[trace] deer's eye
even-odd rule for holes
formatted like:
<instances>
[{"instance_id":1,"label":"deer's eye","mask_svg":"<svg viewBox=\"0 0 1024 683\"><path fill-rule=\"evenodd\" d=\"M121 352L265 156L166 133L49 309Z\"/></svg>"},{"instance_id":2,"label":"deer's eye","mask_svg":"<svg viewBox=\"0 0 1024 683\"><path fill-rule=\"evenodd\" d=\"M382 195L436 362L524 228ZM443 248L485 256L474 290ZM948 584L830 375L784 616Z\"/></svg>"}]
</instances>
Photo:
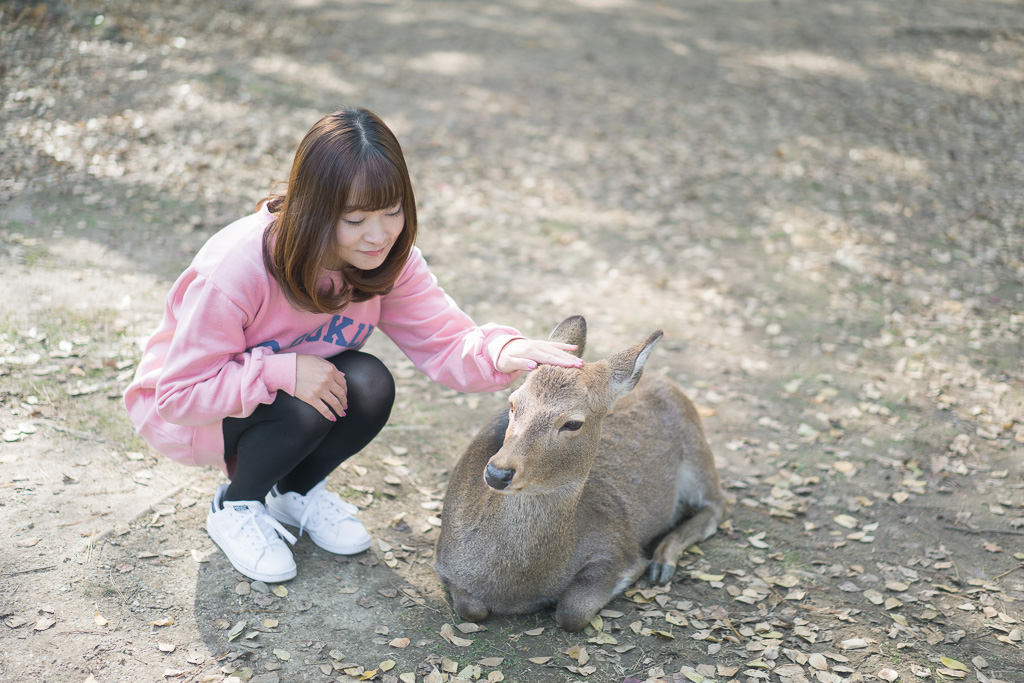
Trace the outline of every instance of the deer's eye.
<instances>
[{"instance_id":1,"label":"deer's eye","mask_svg":"<svg viewBox=\"0 0 1024 683\"><path fill-rule=\"evenodd\" d=\"M583 427L583 421L577 420L570 420L565 422L560 429L560 431L567 431L572 432L577 431Z\"/></svg>"}]
</instances>

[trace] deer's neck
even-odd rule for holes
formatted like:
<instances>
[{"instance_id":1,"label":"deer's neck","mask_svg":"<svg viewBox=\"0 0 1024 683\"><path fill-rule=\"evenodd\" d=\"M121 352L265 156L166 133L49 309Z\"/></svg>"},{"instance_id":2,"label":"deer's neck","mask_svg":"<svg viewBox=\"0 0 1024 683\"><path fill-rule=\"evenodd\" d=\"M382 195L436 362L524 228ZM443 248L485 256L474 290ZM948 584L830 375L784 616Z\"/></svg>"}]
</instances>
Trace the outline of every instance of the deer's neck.
<instances>
[{"instance_id":1,"label":"deer's neck","mask_svg":"<svg viewBox=\"0 0 1024 683\"><path fill-rule=\"evenodd\" d=\"M582 485L578 487L565 487L542 493L521 494L500 496L498 510L498 524L509 540L514 539L518 545L543 547L550 553L553 544L559 544L563 547L568 547L568 543L560 543L564 539L576 537L576 512L583 489Z\"/></svg>"}]
</instances>

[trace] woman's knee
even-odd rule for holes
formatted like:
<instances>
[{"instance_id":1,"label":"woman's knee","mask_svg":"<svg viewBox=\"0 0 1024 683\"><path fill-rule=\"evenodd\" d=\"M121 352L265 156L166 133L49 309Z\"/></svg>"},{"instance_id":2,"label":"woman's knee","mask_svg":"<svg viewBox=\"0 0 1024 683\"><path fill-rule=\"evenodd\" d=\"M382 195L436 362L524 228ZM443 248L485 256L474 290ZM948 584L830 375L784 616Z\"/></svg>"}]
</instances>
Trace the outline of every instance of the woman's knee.
<instances>
[{"instance_id":1,"label":"woman's knee","mask_svg":"<svg viewBox=\"0 0 1024 683\"><path fill-rule=\"evenodd\" d=\"M348 389L349 410L365 410L373 414L382 413L389 414L394 403L396 390L394 378L384 363L374 356L361 352L346 352L332 359L345 376Z\"/></svg>"},{"instance_id":2,"label":"woman's knee","mask_svg":"<svg viewBox=\"0 0 1024 683\"><path fill-rule=\"evenodd\" d=\"M302 400L283 392L279 391L273 404L276 423L287 428L290 432L302 434L306 438L315 439L328 433L334 423L323 416L316 408Z\"/></svg>"},{"instance_id":3,"label":"woman's knee","mask_svg":"<svg viewBox=\"0 0 1024 683\"><path fill-rule=\"evenodd\" d=\"M276 453L305 454L318 445L329 433L336 423L326 418L312 406L280 390L272 403L259 406L251 416L225 422L225 456L230 457L242 454L253 455L269 450Z\"/></svg>"}]
</instances>

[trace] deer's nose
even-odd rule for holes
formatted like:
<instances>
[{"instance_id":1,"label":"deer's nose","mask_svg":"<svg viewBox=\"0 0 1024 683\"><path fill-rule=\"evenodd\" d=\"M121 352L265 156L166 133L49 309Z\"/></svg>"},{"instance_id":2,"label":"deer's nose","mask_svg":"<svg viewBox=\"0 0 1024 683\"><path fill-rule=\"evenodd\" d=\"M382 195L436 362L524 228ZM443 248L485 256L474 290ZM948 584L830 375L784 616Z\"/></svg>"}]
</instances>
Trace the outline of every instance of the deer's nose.
<instances>
[{"instance_id":1,"label":"deer's nose","mask_svg":"<svg viewBox=\"0 0 1024 683\"><path fill-rule=\"evenodd\" d=\"M489 463L486 468L485 475L485 481L488 486L496 490L503 490L507 488L512 479L515 474L515 469L500 469Z\"/></svg>"}]
</instances>

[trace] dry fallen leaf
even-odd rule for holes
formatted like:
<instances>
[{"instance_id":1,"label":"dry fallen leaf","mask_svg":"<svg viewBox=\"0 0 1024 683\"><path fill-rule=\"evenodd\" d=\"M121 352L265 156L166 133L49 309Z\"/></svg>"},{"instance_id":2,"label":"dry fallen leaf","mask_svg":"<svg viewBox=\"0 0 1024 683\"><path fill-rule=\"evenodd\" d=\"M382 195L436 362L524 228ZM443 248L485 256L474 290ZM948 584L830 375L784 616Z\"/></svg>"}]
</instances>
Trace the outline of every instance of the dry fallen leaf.
<instances>
[{"instance_id":1,"label":"dry fallen leaf","mask_svg":"<svg viewBox=\"0 0 1024 683\"><path fill-rule=\"evenodd\" d=\"M803 668L796 664L783 664L775 667L771 672L784 680L789 679L793 679L804 676L805 672Z\"/></svg>"},{"instance_id":2,"label":"dry fallen leaf","mask_svg":"<svg viewBox=\"0 0 1024 683\"><path fill-rule=\"evenodd\" d=\"M963 671L968 671L967 666L957 660L948 657L942 656L939 661L946 667L950 669L958 670Z\"/></svg>"},{"instance_id":3,"label":"dry fallen leaf","mask_svg":"<svg viewBox=\"0 0 1024 683\"><path fill-rule=\"evenodd\" d=\"M109 622L97 611L94 614L94 622L99 626L107 626Z\"/></svg>"},{"instance_id":4,"label":"dry fallen leaf","mask_svg":"<svg viewBox=\"0 0 1024 683\"><path fill-rule=\"evenodd\" d=\"M202 551L195 549L191 549L190 552L193 559L196 563L208 563L212 554L217 551L213 548Z\"/></svg>"},{"instance_id":5,"label":"dry fallen leaf","mask_svg":"<svg viewBox=\"0 0 1024 683\"><path fill-rule=\"evenodd\" d=\"M538 628L532 629L524 631L524 634L528 636L539 636L544 632L545 628L543 626Z\"/></svg>"},{"instance_id":6,"label":"dry fallen leaf","mask_svg":"<svg viewBox=\"0 0 1024 683\"><path fill-rule=\"evenodd\" d=\"M878 671L876 675L878 678L891 683L899 678L899 673L891 668L884 668Z\"/></svg>"},{"instance_id":7,"label":"dry fallen leaf","mask_svg":"<svg viewBox=\"0 0 1024 683\"><path fill-rule=\"evenodd\" d=\"M161 627L171 626L174 624L174 620L173 616L168 616L149 622L149 625Z\"/></svg>"},{"instance_id":8,"label":"dry fallen leaf","mask_svg":"<svg viewBox=\"0 0 1024 683\"><path fill-rule=\"evenodd\" d=\"M696 408L699 416L703 419L709 418L717 415L716 409L700 404L695 404L695 408Z\"/></svg>"},{"instance_id":9,"label":"dry fallen leaf","mask_svg":"<svg viewBox=\"0 0 1024 683\"><path fill-rule=\"evenodd\" d=\"M813 653L808 656L808 664L813 668L820 671L828 671L828 664L826 658L820 653Z\"/></svg>"},{"instance_id":10,"label":"dry fallen leaf","mask_svg":"<svg viewBox=\"0 0 1024 683\"><path fill-rule=\"evenodd\" d=\"M528 658L528 662L529 661L535 664L542 665L547 663L553 658L549 656L545 657L536 657Z\"/></svg>"},{"instance_id":11,"label":"dry fallen leaf","mask_svg":"<svg viewBox=\"0 0 1024 683\"><path fill-rule=\"evenodd\" d=\"M665 620L669 623L673 625L684 627L688 626L688 620L680 613L670 611L665 616Z\"/></svg>"},{"instance_id":12,"label":"dry fallen leaf","mask_svg":"<svg viewBox=\"0 0 1024 683\"><path fill-rule=\"evenodd\" d=\"M279 597L283 598L287 596L289 592L285 586L281 585L276 585L272 590L273 594Z\"/></svg>"},{"instance_id":13,"label":"dry fallen leaf","mask_svg":"<svg viewBox=\"0 0 1024 683\"><path fill-rule=\"evenodd\" d=\"M228 633L228 638L229 642L237 638L247 626L247 622L243 620L238 622L232 626Z\"/></svg>"},{"instance_id":14,"label":"dry fallen leaf","mask_svg":"<svg viewBox=\"0 0 1024 683\"><path fill-rule=\"evenodd\" d=\"M409 646L411 642L409 638L400 637L402 638L396 638L389 642L389 646L399 649L403 649Z\"/></svg>"},{"instance_id":15,"label":"dry fallen leaf","mask_svg":"<svg viewBox=\"0 0 1024 683\"><path fill-rule=\"evenodd\" d=\"M579 665L583 666L589 661L590 657L585 647L575 645L564 653L576 660Z\"/></svg>"},{"instance_id":16,"label":"dry fallen leaf","mask_svg":"<svg viewBox=\"0 0 1024 683\"><path fill-rule=\"evenodd\" d=\"M158 649L163 652L168 653L172 652L177 648L173 643L160 642L158 645Z\"/></svg>"},{"instance_id":17,"label":"dry fallen leaf","mask_svg":"<svg viewBox=\"0 0 1024 683\"><path fill-rule=\"evenodd\" d=\"M644 635L656 635L664 639L669 640L674 640L675 636L668 632L660 630L651 630L646 629L641 633Z\"/></svg>"},{"instance_id":18,"label":"dry fallen leaf","mask_svg":"<svg viewBox=\"0 0 1024 683\"><path fill-rule=\"evenodd\" d=\"M588 642L599 645L618 645L618 640L607 632L603 632L596 633L595 637L588 639Z\"/></svg>"},{"instance_id":19,"label":"dry fallen leaf","mask_svg":"<svg viewBox=\"0 0 1024 683\"><path fill-rule=\"evenodd\" d=\"M33 630L38 631L42 631L47 629L51 627L56 623L55 619L48 617L43 617L38 620L36 624L33 628Z\"/></svg>"},{"instance_id":20,"label":"dry fallen leaf","mask_svg":"<svg viewBox=\"0 0 1024 683\"><path fill-rule=\"evenodd\" d=\"M291 657L290 653L287 651L279 648L272 651L277 658L282 661L290 661Z\"/></svg>"},{"instance_id":21,"label":"dry fallen leaf","mask_svg":"<svg viewBox=\"0 0 1024 683\"><path fill-rule=\"evenodd\" d=\"M465 634L469 634L484 631L486 630L486 628L475 623L469 622L465 622L456 625L456 628L460 631Z\"/></svg>"},{"instance_id":22,"label":"dry fallen leaf","mask_svg":"<svg viewBox=\"0 0 1024 683\"><path fill-rule=\"evenodd\" d=\"M458 647L466 647L473 644L473 641L459 637L454 634L454 628L449 624L445 624L441 627L440 632L441 636L450 643Z\"/></svg>"},{"instance_id":23,"label":"dry fallen leaf","mask_svg":"<svg viewBox=\"0 0 1024 683\"><path fill-rule=\"evenodd\" d=\"M455 679L462 680L478 680L482 674L482 670L480 666L476 664L472 664L465 667L458 675Z\"/></svg>"},{"instance_id":24,"label":"dry fallen leaf","mask_svg":"<svg viewBox=\"0 0 1024 683\"><path fill-rule=\"evenodd\" d=\"M856 519L849 515L841 514L833 518L833 521L844 528L855 529L859 523Z\"/></svg>"},{"instance_id":25,"label":"dry fallen leaf","mask_svg":"<svg viewBox=\"0 0 1024 683\"><path fill-rule=\"evenodd\" d=\"M478 662L481 666L494 667L500 666L505 659L501 657L489 657L480 660Z\"/></svg>"},{"instance_id":26,"label":"dry fallen leaf","mask_svg":"<svg viewBox=\"0 0 1024 683\"><path fill-rule=\"evenodd\" d=\"M833 468L838 472L847 476L853 476L856 472L856 467L852 462L839 460L833 462Z\"/></svg>"}]
</instances>

